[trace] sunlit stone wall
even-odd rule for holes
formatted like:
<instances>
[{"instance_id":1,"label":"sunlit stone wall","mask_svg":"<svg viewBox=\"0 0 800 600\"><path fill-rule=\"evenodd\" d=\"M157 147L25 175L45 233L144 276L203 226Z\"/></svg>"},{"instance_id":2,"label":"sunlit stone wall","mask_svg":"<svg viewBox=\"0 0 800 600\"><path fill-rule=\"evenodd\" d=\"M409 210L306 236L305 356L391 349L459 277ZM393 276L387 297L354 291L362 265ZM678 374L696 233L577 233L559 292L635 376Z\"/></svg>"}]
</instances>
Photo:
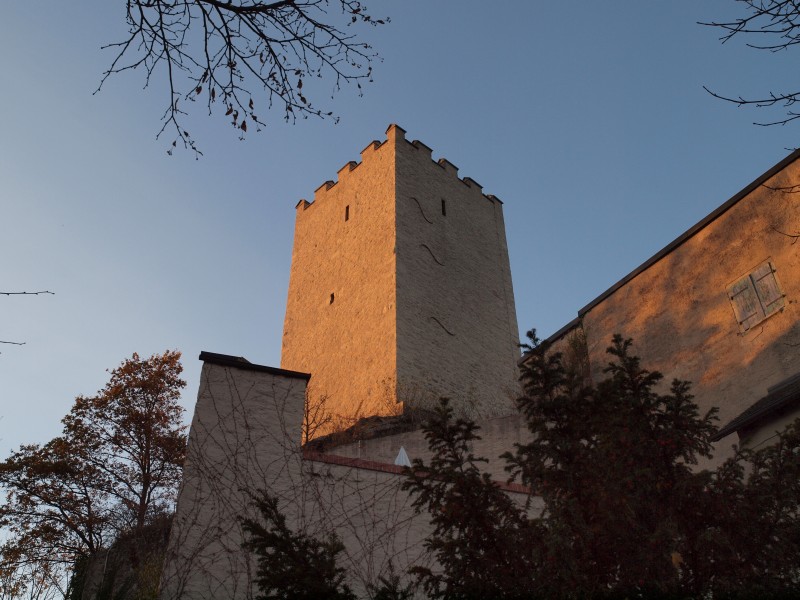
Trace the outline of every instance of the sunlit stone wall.
<instances>
[{"instance_id":1,"label":"sunlit stone wall","mask_svg":"<svg viewBox=\"0 0 800 600\"><path fill-rule=\"evenodd\" d=\"M767 394L767 388L800 371L800 246L784 233L800 232L800 166L796 152L742 191L641 268L580 312L594 379L601 379L609 357L605 351L614 332L634 339L634 349L647 368L664 372L666 385L674 378L693 381L693 391L702 410L719 407L720 425L724 425ZM730 295L732 286L768 261L775 269L774 276L784 296L781 307L746 331L740 324ZM734 435L718 442L717 460L730 455L730 446L738 441ZM774 428L769 426L761 438L774 434Z\"/></svg>"},{"instance_id":2,"label":"sunlit stone wall","mask_svg":"<svg viewBox=\"0 0 800 600\"><path fill-rule=\"evenodd\" d=\"M383 143L373 142L362 152L360 163L347 163L338 173L338 182L327 182L316 191L313 204L302 200L297 207L294 246L281 359L281 367L312 373L308 395L313 406L326 399L329 413L346 417L318 432L347 426L360 416L398 414L404 406L425 406L447 395L460 412L486 417L511 413L517 390L518 335L501 201L483 194L481 187L470 178L459 179L457 169L446 160L432 161L430 148L418 141L408 142L402 129L392 124Z\"/></svg>"}]
</instances>

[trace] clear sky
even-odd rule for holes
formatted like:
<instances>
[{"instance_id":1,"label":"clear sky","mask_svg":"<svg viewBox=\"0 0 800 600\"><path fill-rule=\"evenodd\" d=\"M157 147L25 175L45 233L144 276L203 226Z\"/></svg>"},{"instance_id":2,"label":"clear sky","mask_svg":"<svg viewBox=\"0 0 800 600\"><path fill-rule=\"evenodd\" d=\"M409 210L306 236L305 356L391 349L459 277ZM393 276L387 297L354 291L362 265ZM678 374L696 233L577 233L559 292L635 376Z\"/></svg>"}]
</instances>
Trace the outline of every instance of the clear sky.
<instances>
[{"instance_id":1,"label":"clear sky","mask_svg":"<svg viewBox=\"0 0 800 600\"><path fill-rule=\"evenodd\" d=\"M733 0L576 2L443 0L368 1L374 14L391 16L391 24L367 33L382 58L363 97L347 89L326 105L342 116L339 124L311 119L290 126L273 113L266 131L240 142L221 115L208 119L200 106L188 124L206 154L199 161L186 151L166 156L167 140L155 140L164 106L164 89L157 83L144 92L141 73L112 78L100 94L92 95L111 57L99 47L122 37L124 2L3 2L0 17L0 291L52 289L56 296L0 297L0 339L26 342L26 346L0 346L0 458L22 443L44 442L60 432L60 420L78 394L91 395L103 386L110 370L135 351L144 356L173 347L183 351L188 386L182 399L190 414L198 387L200 350L240 355L258 363L279 366L296 202L329 179L393 122L449 160L503 201L519 325L549 335L576 316L579 309L786 155L795 145L800 126L761 128L750 123L765 116L711 99L702 85L733 95L788 90L797 65L788 53L773 55L749 50L740 42L719 45L718 32L695 23L732 14Z\"/></svg>"}]
</instances>

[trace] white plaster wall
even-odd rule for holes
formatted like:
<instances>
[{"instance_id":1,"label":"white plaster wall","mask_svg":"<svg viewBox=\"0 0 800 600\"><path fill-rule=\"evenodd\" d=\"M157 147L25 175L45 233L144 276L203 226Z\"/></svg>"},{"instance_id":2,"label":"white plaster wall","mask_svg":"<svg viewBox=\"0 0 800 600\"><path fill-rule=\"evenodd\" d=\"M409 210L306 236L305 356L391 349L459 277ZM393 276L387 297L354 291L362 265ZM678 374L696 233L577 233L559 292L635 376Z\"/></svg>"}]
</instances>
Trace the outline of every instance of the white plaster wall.
<instances>
[{"instance_id":1,"label":"white plaster wall","mask_svg":"<svg viewBox=\"0 0 800 600\"><path fill-rule=\"evenodd\" d=\"M299 441L305 388L305 379L205 363L200 388L189 437L188 455L166 558L160 598L164 600L246 599L254 597L255 562L242 547L244 536L239 519L244 515L255 516L250 497L261 488L278 497L290 528L323 538L334 531L346 547L339 564L347 569L350 586L361 597L367 597L367 587L389 573L390 565L403 577L409 565L429 563L421 543L429 531L427 517L415 515L407 493L400 491L401 475L302 460Z\"/></svg>"},{"instance_id":2,"label":"white plaster wall","mask_svg":"<svg viewBox=\"0 0 800 600\"><path fill-rule=\"evenodd\" d=\"M242 548L243 534L238 518L253 514L250 495L264 488L281 498L288 514L297 514L298 507L293 488L301 481L300 440L299 436L306 383L304 379L278 376L206 363L203 367L198 398L190 430L186 463L166 558L161 590L161 599L251 598L253 594L251 579L253 562Z\"/></svg>"}]
</instances>

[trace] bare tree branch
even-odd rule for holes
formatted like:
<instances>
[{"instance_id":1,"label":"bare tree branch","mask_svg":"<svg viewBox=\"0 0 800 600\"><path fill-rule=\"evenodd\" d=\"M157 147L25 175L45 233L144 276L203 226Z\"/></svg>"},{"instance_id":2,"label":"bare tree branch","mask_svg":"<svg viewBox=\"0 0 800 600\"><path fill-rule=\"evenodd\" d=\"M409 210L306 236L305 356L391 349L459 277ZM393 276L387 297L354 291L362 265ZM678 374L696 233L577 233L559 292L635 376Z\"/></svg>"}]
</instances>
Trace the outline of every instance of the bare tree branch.
<instances>
[{"instance_id":1,"label":"bare tree branch","mask_svg":"<svg viewBox=\"0 0 800 600\"><path fill-rule=\"evenodd\" d=\"M158 138L168 129L175 135L168 153L180 142L198 155L202 154L182 122L189 112L180 101L193 102L204 96L209 115L217 101L242 139L246 133L249 122L258 132L265 124L260 111L278 108L287 122L311 116L337 119L333 114L318 107L305 95L304 84L312 78L332 79L334 94L343 84L355 83L360 93L362 81L370 81L373 62L378 57L367 43L360 41L345 28L355 25L381 25L389 20L371 18L361 0L285 0L270 2L254 0L127 0L126 20L129 30L124 40L102 46L115 52L110 67L104 72L96 94L111 75L142 68L147 88L153 77L165 77L167 85L167 101Z\"/></svg>"},{"instance_id":2,"label":"bare tree branch","mask_svg":"<svg viewBox=\"0 0 800 600\"><path fill-rule=\"evenodd\" d=\"M800 237L800 232L792 233L788 233L781 231L774 227L772 227L773 230L778 233L791 239L791 245L794 245Z\"/></svg>"},{"instance_id":3,"label":"bare tree branch","mask_svg":"<svg viewBox=\"0 0 800 600\"><path fill-rule=\"evenodd\" d=\"M773 191L777 191L786 194L791 194L800 193L800 184L795 184L783 186L771 186L766 184L762 184L762 187Z\"/></svg>"},{"instance_id":4,"label":"bare tree branch","mask_svg":"<svg viewBox=\"0 0 800 600\"><path fill-rule=\"evenodd\" d=\"M748 39L766 39L764 43L745 43L750 48L772 52L788 50L800 43L800 4L795 0L736 0L743 7L744 15L733 20L704 22L699 24L720 29L722 33L720 39L723 44L738 36ZM718 93L704 86L705 90L714 97L741 106L750 106L761 108L782 107L787 109L783 117L753 123L760 126L785 125L799 118L800 113L788 108L800 101L800 90L778 93L771 91L758 97L749 98Z\"/></svg>"},{"instance_id":5,"label":"bare tree branch","mask_svg":"<svg viewBox=\"0 0 800 600\"><path fill-rule=\"evenodd\" d=\"M45 291L27 292L23 291L19 292L0 292L0 295L10 296L15 295L42 295L46 294L51 295L55 295L52 291L43 290ZM0 341L3 344L20 345L18 346L25 345L25 342Z\"/></svg>"}]
</instances>

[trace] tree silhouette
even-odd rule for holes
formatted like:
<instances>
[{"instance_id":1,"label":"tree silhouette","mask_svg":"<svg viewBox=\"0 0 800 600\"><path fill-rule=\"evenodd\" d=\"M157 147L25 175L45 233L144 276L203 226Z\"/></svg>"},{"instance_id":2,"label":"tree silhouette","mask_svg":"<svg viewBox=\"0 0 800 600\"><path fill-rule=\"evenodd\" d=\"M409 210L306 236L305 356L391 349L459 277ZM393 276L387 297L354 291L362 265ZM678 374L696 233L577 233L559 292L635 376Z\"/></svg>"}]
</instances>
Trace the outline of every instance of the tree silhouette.
<instances>
[{"instance_id":1,"label":"tree silhouette","mask_svg":"<svg viewBox=\"0 0 800 600\"><path fill-rule=\"evenodd\" d=\"M333 532L325 541L303 533L292 531L287 525L285 516L279 510L277 498L262 490L258 496L254 496L253 502L260 514L260 518L243 518L243 528L248 537L244 546L257 556L258 566L255 581L261 593L256 600L314 600L320 598L335 600L356 600L355 596L345 582L346 570L337 565L337 557L345 548Z\"/></svg>"},{"instance_id":2,"label":"tree silhouette","mask_svg":"<svg viewBox=\"0 0 800 600\"><path fill-rule=\"evenodd\" d=\"M346 83L355 83L360 91L362 82L370 79L375 54L367 43L359 41L349 28L359 25L380 25L389 20L370 17L363 2L356 0L129 0L126 4L127 35L123 40L103 46L116 53L99 87L112 75L139 68L144 72L146 86L156 79L165 79L168 97L159 136L168 128L176 134L171 146L182 145L200 154L195 142L182 123L192 101L203 99L210 115L217 105L242 137L250 128L261 130L267 110L277 109L287 121L310 117L335 118L334 114L313 103L306 84L317 78L329 78L334 92Z\"/></svg>"},{"instance_id":3,"label":"tree silhouette","mask_svg":"<svg viewBox=\"0 0 800 600\"><path fill-rule=\"evenodd\" d=\"M661 373L646 370L631 352L632 342L615 335L608 350L611 358L603 381L591 386L579 372L565 368L563 356L531 333L522 372L523 394L517 404L532 436L504 456L513 479L520 480L542 503L515 504L477 467L482 460L472 454L471 445L477 438L475 423L454 417L445 403L424 430L433 457L429 461L415 460L403 486L414 494L415 508L428 514L434 529L425 542L438 564L429 568L412 567L430 597L448 600L479 598L793 598L800 594L800 518L797 508L800 498L800 420L785 430L774 445L754 451L743 450L714 470L697 470L698 457L710 457L716 411L700 414L686 382L676 381L663 391Z\"/></svg>"},{"instance_id":4,"label":"tree silhouette","mask_svg":"<svg viewBox=\"0 0 800 600\"><path fill-rule=\"evenodd\" d=\"M800 5L794 0L735 0L742 8L742 15L733 19L700 23L723 31L720 38L723 44L735 38L745 38L748 47L769 52L791 51L800 41ZM800 118L800 114L793 107L800 99L800 89L791 87L784 91L769 91L757 97L747 97L722 94L705 87L706 91L715 97L740 106L752 106L762 108L771 108L786 109L782 116L754 123L761 126L784 125Z\"/></svg>"},{"instance_id":5,"label":"tree silhouette","mask_svg":"<svg viewBox=\"0 0 800 600\"><path fill-rule=\"evenodd\" d=\"M434 555L438 563L436 568L417 566L411 568L429 598L448 600L479 598L514 599L530 598L536 589L539 551L536 541L541 535L537 524L529 520L523 510L479 468L486 460L473 454L470 446L479 438L477 425L465 418L454 419L452 409L444 398L423 430L433 456L429 462L416 458L408 469L403 488L412 492L415 510L429 514L434 531L425 541L426 549Z\"/></svg>"}]
</instances>

